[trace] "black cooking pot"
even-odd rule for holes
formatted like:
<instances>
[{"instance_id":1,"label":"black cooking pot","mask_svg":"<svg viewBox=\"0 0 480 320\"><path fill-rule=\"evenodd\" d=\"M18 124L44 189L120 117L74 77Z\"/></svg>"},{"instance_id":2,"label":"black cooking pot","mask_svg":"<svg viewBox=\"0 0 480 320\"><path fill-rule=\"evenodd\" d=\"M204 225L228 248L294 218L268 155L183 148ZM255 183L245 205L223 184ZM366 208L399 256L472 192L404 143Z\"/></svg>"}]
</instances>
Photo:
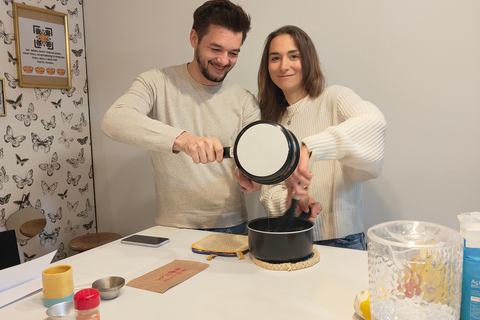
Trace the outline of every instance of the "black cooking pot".
<instances>
[{"instance_id":1,"label":"black cooking pot","mask_svg":"<svg viewBox=\"0 0 480 320\"><path fill-rule=\"evenodd\" d=\"M309 256L313 250L313 229L314 223L306 218L298 217L294 218L288 228L283 231L272 231L284 226L281 218L262 218L253 219L247 224L248 232L248 241L250 253L257 259L269 262L291 262L303 259ZM309 213L305 215L308 217Z\"/></svg>"},{"instance_id":2,"label":"black cooking pot","mask_svg":"<svg viewBox=\"0 0 480 320\"><path fill-rule=\"evenodd\" d=\"M225 147L223 157L228 159L233 157L238 168L246 177L255 182L266 185L275 184L283 181L291 175L297 167L300 155L300 150L298 142L294 134L277 122L263 120L259 120L251 123L241 130L236 139L234 147Z\"/></svg>"}]
</instances>

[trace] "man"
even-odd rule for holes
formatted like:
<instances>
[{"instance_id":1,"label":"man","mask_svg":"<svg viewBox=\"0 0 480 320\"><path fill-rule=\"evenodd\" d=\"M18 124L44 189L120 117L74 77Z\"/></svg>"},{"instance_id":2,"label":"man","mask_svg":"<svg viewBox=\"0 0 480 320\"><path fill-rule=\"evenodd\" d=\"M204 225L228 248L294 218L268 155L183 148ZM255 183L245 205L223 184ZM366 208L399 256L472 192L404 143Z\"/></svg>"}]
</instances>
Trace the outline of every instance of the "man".
<instances>
[{"instance_id":1,"label":"man","mask_svg":"<svg viewBox=\"0 0 480 320\"><path fill-rule=\"evenodd\" d=\"M156 187L157 211L155 222L160 225L246 234L247 215L244 197L233 177L235 165L233 160L223 160L223 146L233 146L236 137L244 126L259 119L260 115L254 96L246 90L235 84L224 82L225 77L235 65L242 45L250 28L250 18L241 7L226 0L212 0L206 2L194 12L194 21L189 40L194 50L194 58L190 63L147 71L137 77L131 87L107 110L102 123L102 131L114 140L150 149Z\"/></svg>"}]
</instances>

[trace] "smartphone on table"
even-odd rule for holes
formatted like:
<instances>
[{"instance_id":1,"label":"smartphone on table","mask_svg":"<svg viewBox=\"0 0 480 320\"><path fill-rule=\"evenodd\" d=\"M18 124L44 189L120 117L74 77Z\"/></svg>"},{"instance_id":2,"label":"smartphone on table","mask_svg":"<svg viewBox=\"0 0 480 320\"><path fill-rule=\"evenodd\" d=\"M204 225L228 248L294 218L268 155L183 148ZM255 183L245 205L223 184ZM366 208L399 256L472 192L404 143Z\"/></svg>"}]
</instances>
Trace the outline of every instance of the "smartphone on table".
<instances>
[{"instance_id":1,"label":"smartphone on table","mask_svg":"<svg viewBox=\"0 0 480 320\"><path fill-rule=\"evenodd\" d=\"M121 240L121 243L128 244L144 246L153 247L159 247L169 242L169 238L160 237L143 235L132 235Z\"/></svg>"}]
</instances>

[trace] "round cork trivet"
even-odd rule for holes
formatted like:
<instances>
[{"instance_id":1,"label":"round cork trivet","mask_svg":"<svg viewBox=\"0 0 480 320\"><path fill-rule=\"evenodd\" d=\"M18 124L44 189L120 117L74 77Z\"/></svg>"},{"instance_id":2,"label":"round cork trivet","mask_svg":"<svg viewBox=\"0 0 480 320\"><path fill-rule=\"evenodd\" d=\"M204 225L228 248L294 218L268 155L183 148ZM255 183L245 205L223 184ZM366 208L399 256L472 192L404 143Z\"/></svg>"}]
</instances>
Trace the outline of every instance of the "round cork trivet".
<instances>
[{"instance_id":1,"label":"round cork trivet","mask_svg":"<svg viewBox=\"0 0 480 320\"><path fill-rule=\"evenodd\" d=\"M268 262L260 260L256 258L252 255L252 259L255 264L261 267L269 270L280 271L293 271L306 268L314 265L320 261L320 256L317 250L313 248L312 254L305 260L300 261L296 262L276 263Z\"/></svg>"}]
</instances>

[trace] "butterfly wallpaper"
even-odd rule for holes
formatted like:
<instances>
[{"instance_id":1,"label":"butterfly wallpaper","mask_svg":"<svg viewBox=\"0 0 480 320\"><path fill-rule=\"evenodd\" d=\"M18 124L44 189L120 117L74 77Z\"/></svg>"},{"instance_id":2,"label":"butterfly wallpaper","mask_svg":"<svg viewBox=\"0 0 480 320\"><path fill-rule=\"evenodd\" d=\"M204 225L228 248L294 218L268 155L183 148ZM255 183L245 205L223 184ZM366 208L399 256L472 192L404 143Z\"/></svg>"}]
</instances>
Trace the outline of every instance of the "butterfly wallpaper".
<instances>
[{"instance_id":1,"label":"butterfly wallpaper","mask_svg":"<svg viewBox=\"0 0 480 320\"><path fill-rule=\"evenodd\" d=\"M20 241L20 255L23 262L30 260L57 249L55 260L60 260L75 253L68 249L68 242L75 237L96 231L96 223L95 202L93 188L93 175L86 66L82 0L22 0L24 4L68 14L72 84L72 89L23 88L18 86L12 0L0 1L0 78L5 78L5 89L7 117L0 117L0 231L4 231L6 222L10 215L22 208L29 206L36 208L44 214L47 222L43 231L35 237Z\"/></svg>"}]
</instances>

